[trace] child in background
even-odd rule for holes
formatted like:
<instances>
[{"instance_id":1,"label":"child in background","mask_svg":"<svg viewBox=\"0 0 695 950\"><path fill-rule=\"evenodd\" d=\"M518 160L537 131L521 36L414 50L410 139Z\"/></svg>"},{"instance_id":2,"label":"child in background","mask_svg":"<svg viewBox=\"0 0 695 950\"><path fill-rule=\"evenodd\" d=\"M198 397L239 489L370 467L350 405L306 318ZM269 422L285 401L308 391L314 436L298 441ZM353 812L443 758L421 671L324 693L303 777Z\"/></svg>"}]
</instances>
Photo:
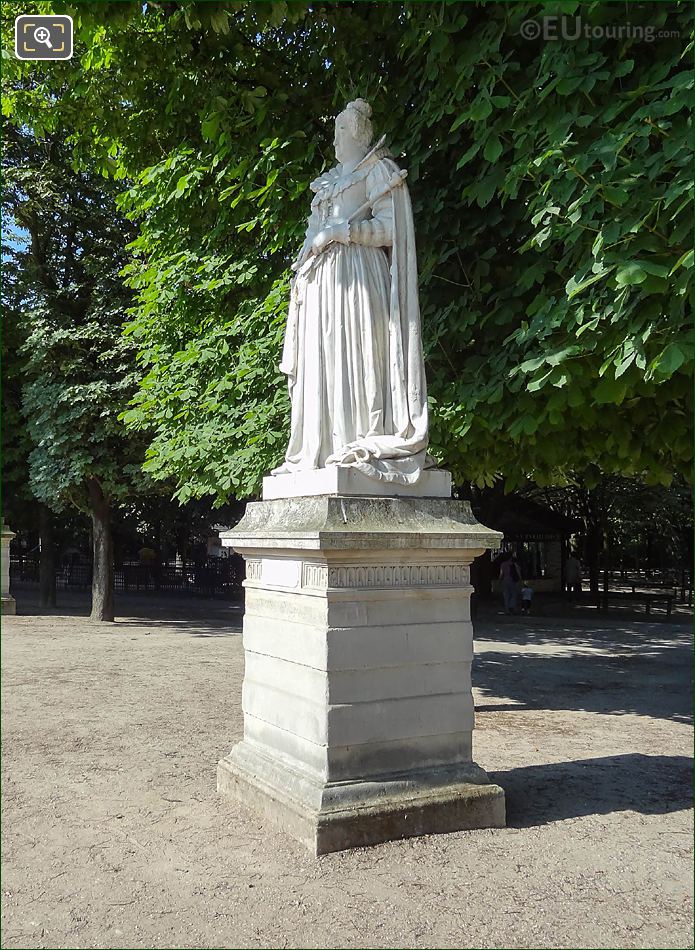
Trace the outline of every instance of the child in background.
<instances>
[{"instance_id":1,"label":"child in background","mask_svg":"<svg viewBox=\"0 0 695 950\"><path fill-rule=\"evenodd\" d=\"M522 603L522 614L530 615L531 604L534 591L529 585L527 581L522 581L521 597Z\"/></svg>"}]
</instances>

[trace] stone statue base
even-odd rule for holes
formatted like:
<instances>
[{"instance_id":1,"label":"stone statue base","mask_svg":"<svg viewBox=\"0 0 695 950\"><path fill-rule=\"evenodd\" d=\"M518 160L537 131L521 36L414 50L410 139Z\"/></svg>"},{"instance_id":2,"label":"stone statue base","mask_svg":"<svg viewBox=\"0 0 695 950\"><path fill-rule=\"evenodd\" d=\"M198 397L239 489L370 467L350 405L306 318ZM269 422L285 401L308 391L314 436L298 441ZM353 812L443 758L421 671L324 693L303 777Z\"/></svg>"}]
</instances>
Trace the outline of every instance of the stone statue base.
<instances>
[{"instance_id":1,"label":"stone statue base","mask_svg":"<svg viewBox=\"0 0 695 950\"><path fill-rule=\"evenodd\" d=\"M505 825L504 794L472 760L473 704L471 690L472 633L470 603L469 566L474 557L498 543L499 535L476 522L467 503L441 498L321 496L270 500L248 504L244 520L221 540L244 555L247 567L244 642L246 666L243 690L244 738L218 766L218 789L256 808L319 854L407 836Z\"/></svg>"},{"instance_id":2,"label":"stone statue base","mask_svg":"<svg viewBox=\"0 0 695 950\"><path fill-rule=\"evenodd\" d=\"M1 534L0 561L1 585L1 600L0 615L16 615L16 602L14 597L10 593L10 543L17 535L5 524L3 519Z\"/></svg>"},{"instance_id":3,"label":"stone statue base","mask_svg":"<svg viewBox=\"0 0 695 950\"><path fill-rule=\"evenodd\" d=\"M263 500L285 498L325 495L422 497L440 497L451 498L451 476L449 472L439 469L427 469L422 472L417 483L413 485L382 481L370 477L350 466L334 466L303 472L267 476L263 480Z\"/></svg>"},{"instance_id":4,"label":"stone statue base","mask_svg":"<svg viewBox=\"0 0 695 950\"><path fill-rule=\"evenodd\" d=\"M399 838L505 825L504 793L500 787L490 784L485 772L473 764L452 769L436 769L349 783L322 783L263 753L248 742L241 742L218 765L218 792L240 800L298 840L316 855L375 844Z\"/></svg>"}]
</instances>

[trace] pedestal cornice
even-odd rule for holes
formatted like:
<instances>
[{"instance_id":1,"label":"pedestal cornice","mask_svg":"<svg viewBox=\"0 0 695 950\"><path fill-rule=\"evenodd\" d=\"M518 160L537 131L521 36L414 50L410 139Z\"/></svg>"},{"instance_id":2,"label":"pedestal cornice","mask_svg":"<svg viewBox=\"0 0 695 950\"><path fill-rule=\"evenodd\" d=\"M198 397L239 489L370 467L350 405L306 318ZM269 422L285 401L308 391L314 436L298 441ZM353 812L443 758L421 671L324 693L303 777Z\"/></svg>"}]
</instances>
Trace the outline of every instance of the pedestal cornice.
<instances>
[{"instance_id":1,"label":"pedestal cornice","mask_svg":"<svg viewBox=\"0 0 695 950\"><path fill-rule=\"evenodd\" d=\"M442 498L410 498L317 496L252 502L248 504L244 518L235 528L220 535L223 544L240 551L282 548L282 541L289 541L293 550L364 549L376 548L380 550L417 548L438 549L474 549L480 552L491 547L497 547L503 535L480 524L473 516L469 502Z\"/></svg>"}]
</instances>

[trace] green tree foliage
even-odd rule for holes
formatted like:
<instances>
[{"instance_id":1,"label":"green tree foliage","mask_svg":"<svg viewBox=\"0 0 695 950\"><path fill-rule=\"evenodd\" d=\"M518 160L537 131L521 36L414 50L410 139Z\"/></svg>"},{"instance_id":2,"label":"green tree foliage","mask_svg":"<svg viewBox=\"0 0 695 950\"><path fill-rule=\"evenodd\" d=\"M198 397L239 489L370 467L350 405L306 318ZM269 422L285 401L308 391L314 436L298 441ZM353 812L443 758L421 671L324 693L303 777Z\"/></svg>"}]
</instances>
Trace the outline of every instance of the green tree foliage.
<instances>
[{"instance_id":1,"label":"green tree foliage","mask_svg":"<svg viewBox=\"0 0 695 950\"><path fill-rule=\"evenodd\" d=\"M601 472L631 474L666 483L675 471L689 475L691 363L687 303L692 272L691 9L684 3L634 3L628 8L614 4L392 3L184 3L35 5L73 14L77 26L76 58L69 64L12 64L13 74L33 81L10 90L6 110L13 122L48 131L58 122L70 129L75 159L96 161L104 174L127 180L120 206L138 228L127 273L138 298L129 332L141 351L142 383L126 420L150 435L147 468L155 479L174 478L179 497L249 495L283 452L288 414L287 397L277 367L288 293L288 264L300 240L309 204L308 183L331 159L332 118L350 96L361 95L373 101L375 126L408 170L416 221L434 452L456 477L489 484L502 471L508 485L564 481L573 471L595 481ZM581 18L582 34L575 40L523 39L522 23L557 13ZM617 40L614 29L628 19L633 31Z\"/></svg>"},{"instance_id":2,"label":"green tree foliage","mask_svg":"<svg viewBox=\"0 0 695 950\"><path fill-rule=\"evenodd\" d=\"M18 354L25 341L26 330L21 320L22 297L21 290L21 276L12 255L18 236L9 229L3 234L2 253L4 264L3 298L2 369L2 514L6 522L11 525L25 519L34 501L29 486L28 456L31 450L31 442L22 415L23 361Z\"/></svg>"},{"instance_id":3,"label":"green tree foliage","mask_svg":"<svg viewBox=\"0 0 695 950\"><path fill-rule=\"evenodd\" d=\"M131 295L118 274L126 262L127 223L116 212L113 196L109 202L107 183L70 170L60 141L46 138L39 148L24 131L14 132L6 144L6 175L5 208L20 227L19 238L7 251L15 271L22 276L14 290L25 338L20 350L23 377L22 408L32 443L29 470L33 495L57 510L69 504L88 510L86 481L97 478L107 496L117 498L132 491L131 478L143 482L139 469L143 449L117 418L131 399L137 383L133 343L121 333Z\"/></svg>"}]
</instances>

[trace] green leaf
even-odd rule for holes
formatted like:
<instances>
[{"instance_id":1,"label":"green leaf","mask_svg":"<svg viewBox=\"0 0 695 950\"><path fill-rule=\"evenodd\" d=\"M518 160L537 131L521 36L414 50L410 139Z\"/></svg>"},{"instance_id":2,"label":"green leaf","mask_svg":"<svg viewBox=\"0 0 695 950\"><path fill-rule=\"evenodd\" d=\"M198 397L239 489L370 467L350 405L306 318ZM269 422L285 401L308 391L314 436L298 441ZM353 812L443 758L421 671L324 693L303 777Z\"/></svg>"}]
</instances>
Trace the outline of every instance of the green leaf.
<instances>
[{"instance_id":1,"label":"green leaf","mask_svg":"<svg viewBox=\"0 0 695 950\"><path fill-rule=\"evenodd\" d=\"M489 117L492 112L492 105L489 98L484 97L477 100L471 106L469 113L469 118L475 122L483 120Z\"/></svg>"},{"instance_id":2,"label":"green leaf","mask_svg":"<svg viewBox=\"0 0 695 950\"><path fill-rule=\"evenodd\" d=\"M647 276L646 270L638 262L632 262L619 268L616 275L616 283L620 286L626 286L637 285L643 282Z\"/></svg>"},{"instance_id":3,"label":"green leaf","mask_svg":"<svg viewBox=\"0 0 695 950\"><path fill-rule=\"evenodd\" d=\"M475 142L464 154L459 160L456 166L457 171L459 169L469 162L478 152L480 148L480 142Z\"/></svg>"},{"instance_id":4,"label":"green leaf","mask_svg":"<svg viewBox=\"0 0 695 950\"><path fill-rule=\"evenodd\" d=\"M629 199L629 193L626 189L609 185L603 185L602 189L604 196L614 205L620 207L626 203Z\"/></svg>"},{"instance_id":5,"label":"green leaf","mask_svg":"<svg viewBox=\"0 0 695 950\"><path fill-rule=\"evenodd\" d=\"M619 405L623 402L626 392L626 385L623 381L609 375L605 375L599 382L594 391L594 400L600 405L612 404Z\"/></svg>"},{"instance_id":6,"label":"green leaf","mask_svg":"<svg viewBox=\"0 0 695 950\"><path fill-rule=\"evenodd\" d=\"M683 254L669 272L668 276L673 275L680 267L691 268L693 267L694 259L694 253L692 248Z\"/></svg>"},{"instance_id":7,"label":"green leaf","mask_svg":"<svg viewBox=\"0 0 695 950\"><path fill-rule=\"evenodd\" d=\"M657 375L668 377L672 375L686 361L687 353L679 344L673 342L668 344L655 361L653 366L653 370Z\"/></svg>"},{"instance_id":8,"label":"green leaf","mask_svg":"<svg viewBox=\"0 0 695 950\"><path fill-rule=\"evenodd\" d=\"M615 265L611 266L595 274L591 277L583 280L578 283L575 282L575 278L571 278L566 285L565 290L569 300L571 300L586 289L591 286L597 283L607 276L614 269Z\"/></svg>"},{"instance_id":9,"label":"green leaf","mask_svg":"<svg viewBox=\"0 0 695 950\"><path fill-rule=\"evenodd\" d=\"M483 155L488 162L495 162L499 157L503 149L502 143L498 137L493 135L486 142Z\"/></svg>"}]
</instances>

